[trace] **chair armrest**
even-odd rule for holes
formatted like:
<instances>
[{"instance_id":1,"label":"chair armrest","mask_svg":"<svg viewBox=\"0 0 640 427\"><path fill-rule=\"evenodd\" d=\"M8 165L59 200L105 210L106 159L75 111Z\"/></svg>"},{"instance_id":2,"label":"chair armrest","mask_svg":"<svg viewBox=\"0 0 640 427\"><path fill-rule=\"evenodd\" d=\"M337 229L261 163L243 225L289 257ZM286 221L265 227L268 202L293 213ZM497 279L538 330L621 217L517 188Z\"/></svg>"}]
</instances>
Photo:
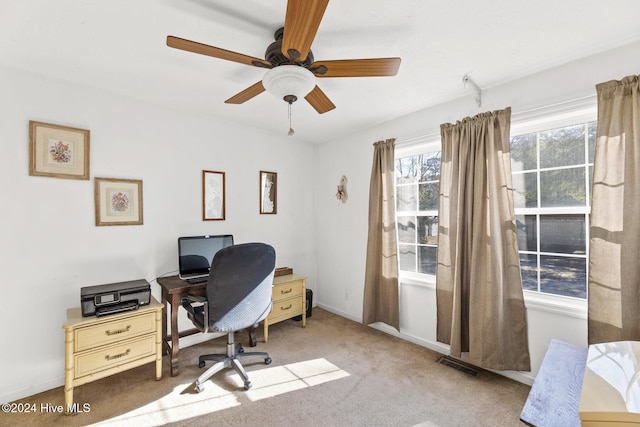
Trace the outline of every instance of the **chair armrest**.
<instances>
[{"instance_id":1,"label":"chair armrest","mask_svg":"<svg viewBox=\"0 0 640 427\"><path fill-rule=\"evenodd\" d=\"M207 332L209 327L208 322L208 301L204 296L190 295L186 295L181 300L181 304L186 311L191 321L203 332ZM202 321L202 327L200 327L200 320Z\"/></svg>"}]
</instances>

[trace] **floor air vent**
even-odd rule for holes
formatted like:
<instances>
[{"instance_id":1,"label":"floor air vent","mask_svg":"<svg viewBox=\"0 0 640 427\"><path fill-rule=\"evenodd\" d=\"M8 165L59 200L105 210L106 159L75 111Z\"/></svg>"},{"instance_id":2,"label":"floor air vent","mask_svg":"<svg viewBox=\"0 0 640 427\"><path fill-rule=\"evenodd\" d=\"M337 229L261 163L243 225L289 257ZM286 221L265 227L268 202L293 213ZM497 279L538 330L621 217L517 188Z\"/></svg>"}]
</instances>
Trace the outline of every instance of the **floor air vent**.
<instances>
[{"instance_id":1,"label":"floor air vent","mask_svg":"<svg viewBox=\"0 0 640 427\"><path fill-rule=\"evenodd\" d=\"M478 377L479 371L468 365L462 363L452 358L446 356L442 356L438 361L438 363L442 364L460 371L474 377Z\"/></svg>"}]
</instances>

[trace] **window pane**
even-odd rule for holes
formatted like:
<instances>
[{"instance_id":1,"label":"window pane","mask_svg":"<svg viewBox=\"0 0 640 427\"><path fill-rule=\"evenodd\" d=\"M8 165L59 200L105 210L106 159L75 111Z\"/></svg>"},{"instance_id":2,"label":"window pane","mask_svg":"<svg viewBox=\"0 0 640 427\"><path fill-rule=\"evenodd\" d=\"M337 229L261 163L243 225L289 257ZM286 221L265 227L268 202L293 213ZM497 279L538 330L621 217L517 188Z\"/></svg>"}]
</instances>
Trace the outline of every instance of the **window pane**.
<instances>
[{"instance_id":1,"label":"window pane","mask_svg":"<svg viewBox=\"0 0 640 427\"><path fill-rule=\"evenodd\" d=\"M436 268L437 264L436 260L437 256L437 247L431 246L418 246L419 256L419 264L420 262L419 271L420 273L434 275L436 274Z\"/></svg>"},{"instance_id":2,"label":"window pane","mask_svg":"<svg viewBox=\"0 0 640 427\"><path fill-rule=\"evenodd\" d=\"M533 208L538 206L537 183L537 175L534 171L529 173L523 173L513 174L512 179L514 187L514 204L515 208Z\"/></svg>"},{"instance_id":3,"label":"window pane","mask_svg":"<svg viewBox=\"0 0 640 427\"><path fill-rule=\"evenodd\" d=\"M544 168L585 164L585 125L576 125L552 130L540 133L540 167Z\"/></svg>"},{"instance_id":4,"label":"window pane","mask_svg":"<svg viewBox=\"0 0 640 427\"><path fill-rule=\"evenodd\" d=\"M541 204L542 207L574 206L586 206L585 179L585 168L584 167L547 171L540 172Z\"/></svg>"},{"instance_id":5,"label":"window pane","mask_svg":"<svg viewBox=\"0 0 640 427\"><path fill-rule=\"evenodd\" d=\"M398 216L397 219L398 239L399 243L416 243L416 216L404 216L402 217Z\"/></svg>"},{"instance_id":6,"label":"window pane","mask_svg":"<svg viewBox=\"0 0 640 427\"><path fill-rule=\"evenodd\" d=\"M415 272L416 270L416 245L400 244L398 245L399 257L399 269L404 271Z\"/></svg>"},{"instance_id":7,"label":"window pane","mask_svg":"<svg viewBox=\"0 0 640 427\"><path fill-rule=\"evenodd\" d=\"M534 254L520 254L520 258L522 281L523 289L528 290L534 291L538 291L538 279L537 256Z\"/></svg>"},{"instance_id":8,"label":"window pane","mask_svg":"<svg viewBox=\"0 0 640 427\"><path fill-rule=\"evenodd\" d=\"M436 181L440 179L440 171L441 159L440 152L435 152L431 153L427 153L419 156L420 158L421 170L420 181Z\"/></svg>"},{"instance_id":9,"label":"window pane","mask_svg":"<svg viewBox=\"0 0 640 427\"><path fill-rule=\"evenodd\" d=\"M553 294L568 296L579 298L586 298L586 259L582 258L565 257L557 256L540 256L540 291Z\"/></svg>"},{"instance_id":10,"label":"window pane","mask_svg":"<svg viewBox=\"0 0 640 427\"><path fill-rule=\"evenodd\" d=\"M439 191L439 183L429 183L419 184L419 210L423 211L427 211L432 210L437 211L438 207Z\"/></svg>"},{"instance_id":11,"label":"window pane","mask_svg":"<svg viewBox=\"0 0 640 427\"><path fill-rule=\"evenodd\" d=\"M519 171L536 169L537 162L536 147L536 133L526 134L528 135L515 136L510 140L511 154L511 159L512 171Z\"/></svg>"},{"instance_id":12,"label":"window pane","mask_svg":"<svg viewBox=\"0 0 640 427\"><path fill-rule=\"evenodd\" d=\"M397 206L396 208L398 212L409 211L413 211L417 210L416 187L415 185L403 185L396 187Z\"/></svg>"},{"instance_id":13,"label":"window pane","mask_svg":"<svg viewBox=\"0 0 640 427\"><path fill-rule=\"evenodd\" d=\"M438 221L438 216L419 216L418 219L418 243L422 244L437 245Z\"/></svg>"},{"instance_id":14,"label":"window pane","mask_svg":"<svg viewBox=\"0 0 640 427\"><path fill-rule=\"evenodd\" d=\"M401 158L396 160L395 180L396 184L396 216L398 244L399 267L401 271L429 274L435 274L435 258L437 250L437 237L438 227L437 216L424 216L438 210L441 157L439 150ZM430 245L428 249L418 247L417 244ZM422 216L416 216L416 211L422 211Z\"/></svg>"},{"instance_id":15,"label":"window pane","mask_svg":"<svg viewBox=\"0 0 640 427\"><path fill-rule=\"evenodd\" d=\"M520 251L537 251L537 234L536 215L517 215L516 218L517 235L518 241L518 247Z\"/></svg>"},{"instance_id":16,"label":"window pane","mask_svg":"<svg viewBox=\"0 0 640 427\"><path fill-rule=\"evenodd\" d=\"M417 156L411 156L402 158L396 160L396 184L412 183L417 181L418 166L417 161Z\"/></svg>"},{"instance_id":17,"label":"window pane","mask_svg":"<svg viewBox=\"0 0 640 427\"><path fill-rule=\"evenodd\" d=\"M596 121L547 130L511 138L512 177L518 244L524 290L582 298L587 296L586 278L588 243L587 237L589 214L585 213L592 180L592 167L597 133ZM557 208L562 214L555 213L549 208Z\"/></svg>"},{"instance_id":18,"label":"window pane","mask_svg":"<svg viewBox=\"0 0 640 427\"><path fill-rule=\"evenodd\" d=\"M541 252L548 252L574 254L586 254L585 215L540 215L540 248Z\"/></svg>"}]
</instances>

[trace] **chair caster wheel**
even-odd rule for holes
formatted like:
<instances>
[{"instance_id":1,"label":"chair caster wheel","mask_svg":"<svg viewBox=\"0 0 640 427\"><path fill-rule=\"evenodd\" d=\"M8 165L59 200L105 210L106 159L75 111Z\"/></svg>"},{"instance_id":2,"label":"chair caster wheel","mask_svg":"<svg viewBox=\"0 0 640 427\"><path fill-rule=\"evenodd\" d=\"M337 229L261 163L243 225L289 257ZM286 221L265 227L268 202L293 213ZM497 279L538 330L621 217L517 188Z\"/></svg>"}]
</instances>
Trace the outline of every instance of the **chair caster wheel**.
<instances>
[{"instance_id":1,"label":"chair caster wheel","mask_svg":"<svg viewBox=\"0 0 640 427\"><path fill-rule=\"evenodd\" d=\"M248 381L244 383L244 388L245 390L249 390L252 386L252 383L249 381Z\"/></svg>"},{"instance_id":2,"label":"chair caster wheel","mask_svg":"<svg viewBox=\"0 0 640 427\"><path fill-rule=\"evenodd\" d=\"M195 389L197 393L199 393L203 391L204 390L204 386L200 385L201 384L196 384Z\"/></svg>"},{"instance_id":3,"label":"chair caster wheel","mask_svg":"<svg viewBox=\"0 0 640 427\"><path fill-rule=\"evenodd\" d=\"M265 364L268 365L272 363L272 359L270 357L266 357L264 360Z\"/></svg>"},{"instance_id":4,"label":"chair caster wheel","mask_svg":"<svg viewBox=\"0 0 640 427\"><path fill-rule=\"evenodd\" d=\"M201 368L205 367L205 361L200 361L198 365L199 368Z\"/></svg>"},{"instance_id":5,"label":"chair caster wheel","mask_svg":"<svg viewBox=\"0 0 640 427\"><path fill-rule=\"evenodd\" d=\"M244 347L240 346L238 349L238 353L241 354L245 352L245 351Z\"/></svg>"}]
</instances>

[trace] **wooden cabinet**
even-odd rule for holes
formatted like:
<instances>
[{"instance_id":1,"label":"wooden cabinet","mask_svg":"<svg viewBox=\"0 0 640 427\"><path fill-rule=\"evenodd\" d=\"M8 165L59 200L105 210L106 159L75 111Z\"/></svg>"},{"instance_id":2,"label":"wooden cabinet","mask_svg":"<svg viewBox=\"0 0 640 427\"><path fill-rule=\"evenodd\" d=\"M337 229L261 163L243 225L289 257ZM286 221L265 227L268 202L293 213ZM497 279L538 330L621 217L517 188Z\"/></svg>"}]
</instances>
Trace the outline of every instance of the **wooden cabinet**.
<instances>
[{"instance_id":1,"label":"wooden cabinet","mask_svg":"<svg viewBox=\"0 0 640 427\"><path fill-rule=\"evenodd\" d=\"M272 309L269 315L264 321L264 340L268 343L268 329L269 325L300 315L302 316L302 327L306 327L306 277L294 274L289 275L279 276L274 278L272 294Z\"/></svg>"},{"instance_id":2,"label":"wooden cabinet","mask_svg":"<svg viewBox=\"0 0 640 427\"><path fill-rule=\"evenodd\" d=\"M162 379L162 313L163 305L151 297L151 303L133 311L102 317L82 317L80 307L67 309L67 321L63 326L65 333L65 412L74 412L73 395L74 387L152 362L156 362L156 380Z\"/></svg>"}]
</instances>

